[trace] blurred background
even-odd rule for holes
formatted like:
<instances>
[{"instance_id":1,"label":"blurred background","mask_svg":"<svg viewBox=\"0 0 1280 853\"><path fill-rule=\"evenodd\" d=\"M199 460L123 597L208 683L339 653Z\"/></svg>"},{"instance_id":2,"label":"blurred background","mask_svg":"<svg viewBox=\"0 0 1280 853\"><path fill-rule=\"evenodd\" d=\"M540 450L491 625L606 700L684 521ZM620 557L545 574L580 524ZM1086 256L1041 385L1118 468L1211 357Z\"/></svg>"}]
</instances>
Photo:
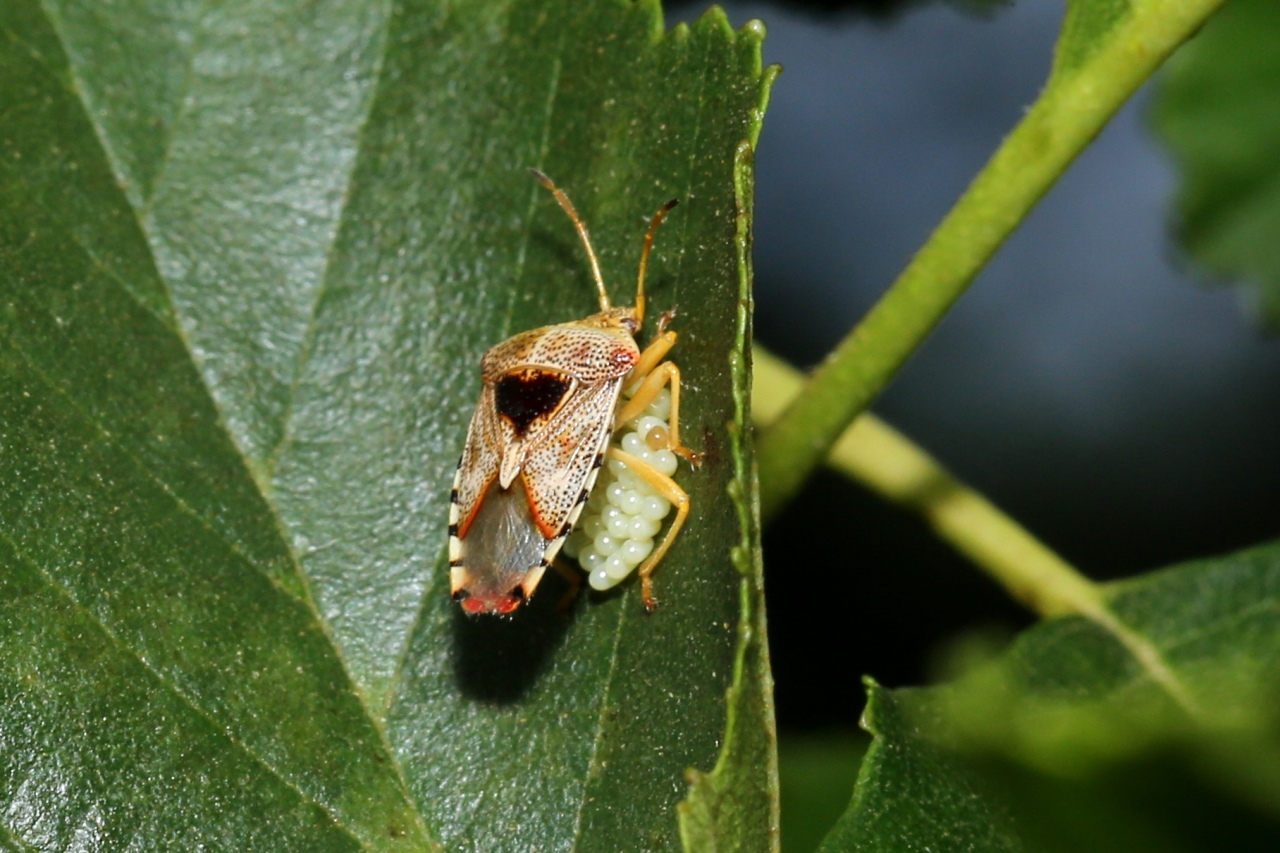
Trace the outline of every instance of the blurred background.
<instances>
[{"instance_id":1,"label":"blurred background","mask_svg":"<svg viewBox=\"0 0 1280 853\"><path fill-rule=\"evenodd\" d=\"M1154 92L1150 86L1125 108L1029 218L876 405L874 409L1094 579L1115 578L1280 537L1280 344L1262 335L1242 291L1200 280L1168 234L1177 176L1144 119ZM757 158L756 259L757 341L800 367L811 367L881 295L1035 97L1047 75L1063 10L1061 2L1026 2L1013 6L815 2L723 4L735 28L756 17L769 25L764 58L785 68L773 91ZM946 649L962 636L998 643L1034 620L914 520L833 474L823 474L765 533L766 584L779 720L788 767L857 750L856 724L864 699L859 677L867 673L888 686L919 684L935 677ZM793 773L784 778L784 838L797 838L785 809L805 783ZM697 18L706 3L667 4L668 23ZM857 770L846 760L848 786Z\"/></svg>"}]
</instances>

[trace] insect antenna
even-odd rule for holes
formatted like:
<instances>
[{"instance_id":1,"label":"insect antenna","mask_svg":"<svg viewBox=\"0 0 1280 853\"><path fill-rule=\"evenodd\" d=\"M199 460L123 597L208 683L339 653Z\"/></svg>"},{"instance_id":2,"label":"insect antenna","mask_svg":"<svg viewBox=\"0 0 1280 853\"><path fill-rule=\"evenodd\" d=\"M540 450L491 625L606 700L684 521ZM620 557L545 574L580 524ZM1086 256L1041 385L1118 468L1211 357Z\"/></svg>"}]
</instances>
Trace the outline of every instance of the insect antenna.
<instances>
[{"instance_id":1,"label":"insect antenna","mask_svg":"<svg viewBox=\"0 0 1280 853\"><path fill-rule=\"evenodd\" d=\"M639 265L638 280L635 299L635 310L637 322L642 324L645 311L645 292L644 288L649 256L656 232L668 212L679 203L679 199L673 198L661 207L653 216L645 238Z\"/></svg>"},{"instance_id":2,"label":"insect antenna","mask_svg":"<svg viewBox=\"0 0 1280 853\"><path fill-rule=\"evenodd\" d=\"M599 302L602 311L610 310L611 304L603 280L599 263L591 243L587 228L568 197L547 175L535 168L531 168L530 172L542 185L552 192L556 200L572 221L585 247L599 294Z\"/></svg>"}]
</instances>

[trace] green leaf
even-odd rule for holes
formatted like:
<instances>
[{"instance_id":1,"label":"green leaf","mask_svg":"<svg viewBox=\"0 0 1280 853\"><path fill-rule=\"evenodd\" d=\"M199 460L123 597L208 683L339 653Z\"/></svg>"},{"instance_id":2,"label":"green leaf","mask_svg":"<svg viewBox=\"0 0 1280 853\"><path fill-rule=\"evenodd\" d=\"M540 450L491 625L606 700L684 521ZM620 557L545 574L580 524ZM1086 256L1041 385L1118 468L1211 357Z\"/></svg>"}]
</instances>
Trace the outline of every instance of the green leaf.
<instances>
[{"instance_id":1,"label":"green leaf","mask_svg":"<svg viewBox=\"0 0 1280 853\"><path fill-rule=\"evenodd\" d=\"M109 4L24 0L0 6L0 455L0 732L1 838L19 848L304 850L355 849L671 849L679 844L675 805L685 795L684 770L740 760L726 749L726 690L753 723L734 748L772 766L771 715L756 556L753 482L744 445L748 213L743 161L755 141L771 76L760 68L760 27L733 33L720 12L664 35L656 3L470 2L466 4L137 0ZM508 334L595 311L589 272L571 225L526 169L540 166L568 190L590 227L616 303L629 300L646 218L669 197L683 200L659 234L650 274L652 314L678 305L686 441L707 451L706 465L679 478L694 500L689 525L654 579L662 608L646 617L633 584L617 595L581 596L566 618L555 609L565 586L553 577L514 620L467 620L449 600L445 546L449 486L477 390L480 354ZM777 813L768 785L729 791L742 809Z\"/></svg>"},{"instance_id":2,"label":"green leaf","mask_svg":"<svg viewBox=\"0 0 1280 853\"><path fill-rule=\"evenodd\" d=\"M1163 78L1153 113L1154 125L1174 157L1182 182L1176 202L1179 240L1196 260L1215 275L1248 282L1262 319L1272 326L1280 325L1280 251L1274 238L1280 229L1280 113L1275 108L1275 94L1280 84L1280 56L1274 48L1280 39L1280 6L1268 0L1232 0L1170 64Z\"/></svg>"},{"instance_id":3,"label":"green leaf","mask_svg":"<svg viewBox=\"0 0 1280 853\"><path fill-rule=\"evenodd\" d=\"M1108 587L1108 606L1124 633L1079 616L1048 621L1026 632L1004 655L945 687L888 692L872 684L866 724L875 736L848 812L823 846L823 850L1272 850L1280 839L1274 820L1280 813L1280 729L1274 708L1280 660L1280 543L1226 557L1179 566Z\"/></svg>"},{"instance_id":4,"label":"green leaf","mask_svg":"<svg viewBox=\"0 0 1280 853\"><path fill-rule=\"evenodd\" d=\"M820 851L892 851L933 850L1022 851L1006 807L982 790L980 779L960 761L920 735L917 728L921 721L912 718L898 696L868 680L869 701L862 724L875 737L865 756L850 807L820 847Z\"/></svg>"},{"instance_id":5,"label":"green leaf","mask_svg":"<svg viewBox=\"0 0 1280 853\"><path fill-rule=\"evenodd\" d=\"M759 503L755 476L756 466L746 427L752 383L747 343L751 340L752 304L749 298L751 278L750 239L754 172L750 145L739 145L735 185L739 286L743 298L738 302L737 327L742 348L730 359L737 418L728 428L735 471L727 492L738 514L740 538L730 554L743 579L739 586L740 612L733 681L727 692L727 717L723 747L711 774L692 767L686 774L691 786L687 800L679 805L680 832L686 851L745 850L780 850L780 811L772 678L768 660L766 623L763 606ZM778 69L767 70L770 81Z\"/></svg>"}]
</instances>

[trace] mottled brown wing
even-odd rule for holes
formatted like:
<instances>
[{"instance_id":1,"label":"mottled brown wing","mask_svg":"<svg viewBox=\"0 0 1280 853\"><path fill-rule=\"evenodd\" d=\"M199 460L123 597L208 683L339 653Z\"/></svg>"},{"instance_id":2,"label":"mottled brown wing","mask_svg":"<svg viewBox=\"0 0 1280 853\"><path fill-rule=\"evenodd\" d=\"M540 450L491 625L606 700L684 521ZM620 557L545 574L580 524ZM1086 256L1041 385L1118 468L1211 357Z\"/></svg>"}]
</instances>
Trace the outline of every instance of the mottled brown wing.
<instances>
[{"instance_id":1,"label":"mottled brown wing","mask_svg":"<svg viewBox=\"0 0 1280 853\"><path fill-rule=\"evenodd\" d=\"M570 400L539 430L527 437L521 476L525 483L532 514L544 537L550 540L560 535L573 513L586 499L591 475L598 467L612 430L615 410L623 379L619 377L593 386L580 386Z\"/></svg>"},{"instance_id":2,"label":"mottled brown wing","mask_svg":"<svg viewBox=\"0 0 1280 853\"><path fill-rule=\"evenodd\" d=\"M501 458L501 430L495 406L493 388L485 386L471 421L462 455L453 485L451 523L451 535L465 536L489 484L497 477Z\"/></svg>"}]
</instances>

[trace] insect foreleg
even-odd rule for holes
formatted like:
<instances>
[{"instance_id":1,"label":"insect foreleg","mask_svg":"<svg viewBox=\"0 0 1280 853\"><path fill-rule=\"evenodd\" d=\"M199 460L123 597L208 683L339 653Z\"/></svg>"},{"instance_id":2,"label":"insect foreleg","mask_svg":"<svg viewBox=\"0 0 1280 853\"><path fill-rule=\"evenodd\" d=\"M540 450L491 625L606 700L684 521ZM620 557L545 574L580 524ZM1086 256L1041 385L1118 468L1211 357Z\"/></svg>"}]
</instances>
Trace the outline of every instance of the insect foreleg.
<instances>
[{"instance_id":1,"label":"insect foreleg","mask_svg":"<svg viewBox=\"0 0 1280 853\"><path fill-rule=\"evenodd\" d=\"M646 609L651 612L656 609L657 603L653 596L651 577L657 565L670 547L683 525L689 512L690 500L688 494L671 478L635 456L612 446L607 452L608 456L622 462L635 475L656 491L676 508L677 513L661 543L640 565L637 570L642 583L642 600Z\"/></svg>"},{"instance_id":2,"label":"insect foreleg","mask_svg":"<svg viewBox=\"0 0 1280 853\"><path fill-rule=\"evenodd\" d=\"M665 357L674 346L677 340L677 333L663 330L645 348L641 353L638 361L632 368L633 381L626 392L634 393L633 389L637 387L643 380Z\"/></svg>"},{"instance_id":3,"label":"insect foreleg","mask_svg":"<svg viewBox=\"0 0 1280 853\"><path fill-rule=\"evenodd\" d=\"M666 448L697 466L701 463L701 455L682 444L679 437L680 370L673 362L661 362L644 374L637 372L637 379L633 383L634 393L618 414L616 420L620 424L626 423L644 411L666 385L670 385L671 407L669 421L669 430ZM674 343L675 333L667 332L647 347L637 366L644 364L645 358L656 348L665 345L658 355L659 360Z\"/></svg>"}]
</instances>

